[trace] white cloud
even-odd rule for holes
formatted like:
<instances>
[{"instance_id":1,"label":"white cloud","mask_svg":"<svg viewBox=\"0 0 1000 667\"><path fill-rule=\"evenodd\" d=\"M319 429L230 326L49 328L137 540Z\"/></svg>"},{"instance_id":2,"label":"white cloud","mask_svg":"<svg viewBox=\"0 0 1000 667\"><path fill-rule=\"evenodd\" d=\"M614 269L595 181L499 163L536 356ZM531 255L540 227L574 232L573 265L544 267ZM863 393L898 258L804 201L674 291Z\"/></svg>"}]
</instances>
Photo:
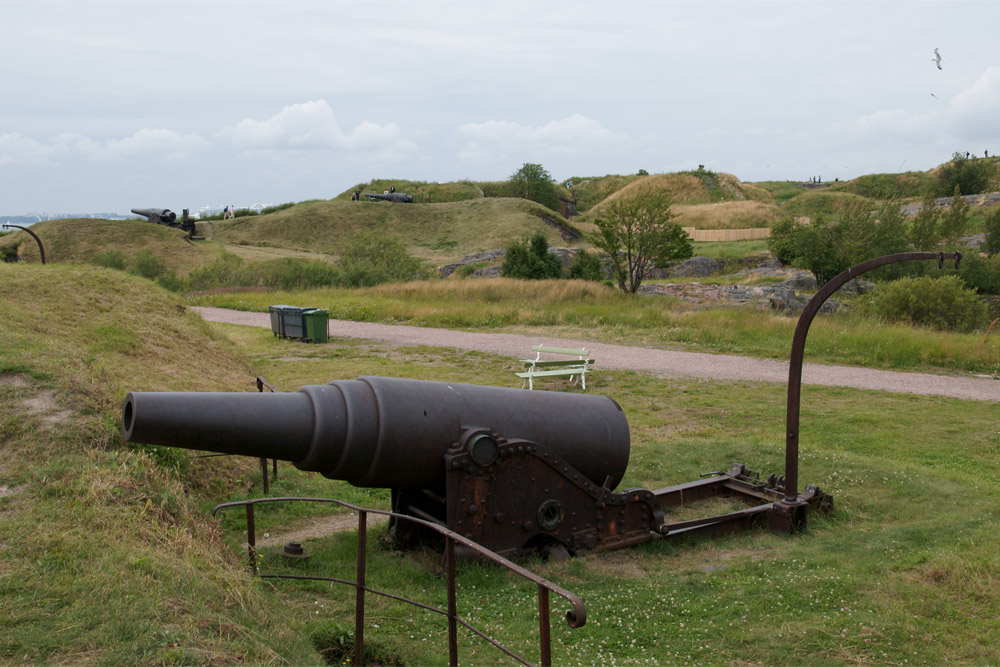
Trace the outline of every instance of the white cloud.
<instances>
[{"instance_id":1,"label":"white cloud","mask_svg":"<svg viewBox=\"0 0 1000 667\"><path fill-rule=\"evenodd\" d=\"M512 156L529 156L541 153L552 155L583 155L604 150L623 140L621 136L605 128L597 121L578 114L539 126L523 126L516 122L492 120L482 123L465 124L458 128L456 135L463 143L459 151L459 158L468 161L488 160Z\"/></svg>"},{"instance_id":2,"label":"white cloud","mask_svg":"<svg viewBox=\"0 0 1000 667\"><path fill-rule=\"evenodd\" d=\"M344 131L336 120L332 109L324 99L287 106L275 115L264 121L246 119L221 131L218 135L243 151L328 150L364 154L375 159L403 159L415 153L416 145L404 137L398 125L391 123L383 125L365 121L348 132Z\"/></svg>"},{"instance_id":3,"label":"white cloud","mask_svg":"<svg viewBox=\"0 0 1000 667\"><path fill-rule=\"evenodd\" d=\"M949 100L940 100L938 108L927 112L917 113L904 109L882 110L859 118L854 125L861 140L902 139L949 146L953 149L964 146L964 142L978 140L997 140L996 120L1000 113L1000 67L989 67L973 84L957 93Z\"/></svg>"},{"instance_id":4,"label":"white cloud","mask_svg":"<svg viewBox=\"0 0 1000 667\"><path fill-rule=\"evenodd\" d=\"M46 143L15 133L0 135L0 164L43 164L51 162L58 156L78 154L100 161L121 160L136 157L160 157L166 160L174 160L188 157L193 153L208 148L209 143L196 134L181 134L172 130L158 129L143 129L124 139L110 139L102 143L80 134L66 133L58 135Z\"/></svg>"},{"instance_id":5,"label":"white cloud","mask_svg":"<svg viewBox=\"0 0 1000 667\"><path fill-rule=\"evenodd\" d=\"M17 133L0 134L0 165L11 164L47 164L55 157L67 152L66 146L59 144L45 144L29 137L25 137Z\"/></svg>"},{"instance_id":6,"label":"white cloud","mask_svg":"<svg viewBox=\"0 0 1000 667\"><path fill-rule=\"evenodd\" d=\"M1000 115L1000 67L990 67L969 87L957 94L952 100L948 108L949 119L951 127L958 136L967 140L996 140L998 135L997 130L997 119Z\"/></svg>"},{"instance_id":7,"label":"white cloud","mask_svg":"<svg viewBox=\"0 0 1000 667\"><path fill-rule=\"evenodd\" d=\"M163 129L150 129L144 128L129 137L120 140L114 139L108 141L102 146L92 146L90 149L94 158L107 160L124 159L141 156L148 157L162 157L167 160L183 159L209 147L209 143L196 134L181 134L175 131Z\"/></svg>"}]
</instances>

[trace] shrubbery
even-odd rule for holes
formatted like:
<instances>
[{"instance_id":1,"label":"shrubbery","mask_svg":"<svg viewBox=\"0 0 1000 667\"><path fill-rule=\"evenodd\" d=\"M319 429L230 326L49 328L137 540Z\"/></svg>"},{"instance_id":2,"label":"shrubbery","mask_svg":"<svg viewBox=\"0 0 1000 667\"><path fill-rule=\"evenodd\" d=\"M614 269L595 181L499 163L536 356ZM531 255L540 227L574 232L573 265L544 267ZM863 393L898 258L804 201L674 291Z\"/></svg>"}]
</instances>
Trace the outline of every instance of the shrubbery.
<instances>
[{"instance_id":1,"label":"shrubbery","mask_svg":"<svg viewBox=\"0 0 1000 667\"><path fill-rule=\"evenodd\" d=\"M371 234L359 236L345 249L339 266L321 260L305 261L289 258L260 261L247 261L226 251L210 264L194 269L185 278L180 278L166 268L165 263L146 248L139 252L130 266L124 255L115 249L92 257L91 262L105 267L126 270L156 282L170 291L201 291L230 287L270 287L284 289L305 289L334 286L354 287L375 285L384 282L401 282L427 277L427 272L416 258L409 255L400 241Z\"/></svg>"},{"instance_id":2,"label":"shrubbery","mask_svg":"<svg viewBox=\"0 0 1000 667\"><path fill-rule=\"evenodd\" d=\"M562 265L557 257L548 252L548 244L544 234L538 232L529 239L511 243L507 248L501 268L501 276L505 277L525 279L548 279L562 277Z\"/></svg>"},{"instance_id":3,"label":"shrubbery","mask_svg":"<svg viewBox=\"0 0 1000 667\"><path fill-rule=\"evenodd\" d=\"M980 159L974 156L969 157L956 151L953 156L951 161L942 165L938 174L938 196L950 196L957 188L966 195L986 193L993 170L990 160Z\"/></svg>"},{"instance_id":4,"label":"shrubbery","mask_svg":"<svg viewBox=\"0 0 1000 667\"><path fill-rule=\"evenodd\" d=\"M961 280L955 276L936 277L922 276L917 278L905 278L882 284L862 298L862 311L885 320L906 322L938 329L965 332L971 331L983 323L987 315L987 307L972 290L966 288Z\"/></svg>"},{"instance_id":5,"label":"shrubbery","mask_svg":"<svg viewBox=\"0 0 1000 667\"><path fill-rule=\"evenodd\" d=\"M343 252L341 258L339 284L348 287L365 287L387 282L402 282L428 277L418 259L408 254L404 245L398 239L385 237L374 233L364 233L355 238Z\"/></svg>"},{"instance_id":6,"label":"shrubbery","mask_svg":"<svg viewBox=\"0 0 1000 667\"><path fill-rule=\"evenodd\" d=\"M602 282L610 282L608 275L600 259L599 255L590 253L581 248L573 259L568 271L567 277L571 279L578 279Z\"/></svg>"},{"instance_id":7,"label":"shrubbery","mask_svg":"<svg viewBox=\"0 0 1000 667\"><path fill-rule=\"evenodd\" d=\"M989 256L1000 256L1000 206L992 208L985 216L984 223L985 239L983 249Z\"/></svg>"}]
</instances>

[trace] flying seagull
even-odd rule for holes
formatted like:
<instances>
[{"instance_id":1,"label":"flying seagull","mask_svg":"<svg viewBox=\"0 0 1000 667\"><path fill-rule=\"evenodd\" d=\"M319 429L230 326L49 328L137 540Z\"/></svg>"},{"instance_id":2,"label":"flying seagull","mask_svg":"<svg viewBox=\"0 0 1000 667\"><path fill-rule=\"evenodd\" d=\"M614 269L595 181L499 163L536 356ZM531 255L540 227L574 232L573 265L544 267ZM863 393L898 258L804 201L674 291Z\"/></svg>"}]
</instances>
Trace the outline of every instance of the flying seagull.
<instances>
[{"instance_id":1,"label":"flying seagull","mask_svg":"<svg viewBox=\"0 0 1000 667\"><path fill-rule=\"evenodd\" d=\"M934 53L935 57L930 60L935 62L938 69L940 70L942 69L941 64L942 59L940 54L938 48L934 48Z\"/></svg>"}]
</instances>

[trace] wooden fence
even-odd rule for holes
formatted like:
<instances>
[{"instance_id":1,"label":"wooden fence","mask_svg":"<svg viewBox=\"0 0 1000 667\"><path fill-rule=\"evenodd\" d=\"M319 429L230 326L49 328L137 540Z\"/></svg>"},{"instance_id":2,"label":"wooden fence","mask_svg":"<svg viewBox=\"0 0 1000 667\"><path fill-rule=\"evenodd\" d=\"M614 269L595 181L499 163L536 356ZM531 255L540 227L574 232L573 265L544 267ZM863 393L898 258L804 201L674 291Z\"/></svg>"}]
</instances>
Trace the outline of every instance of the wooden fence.
<instances>
[{"instance_id":1,"label":"wooden fence","mask_svg":"<svg viewBox=\"0 0 1000 667\"><path fill-rule=\"evenodd\" d=\"M770 237L770 228L722 229L711 229L699 230L692 227L683 227L684 231L688 234L692 241L699 242L715 242L749 240L754 240L766 238Z\"/></svg>"},{"instance_id":2,"label":"wooden fence","mask_svg":"<svg viewBox=\"0 0 1000 667\"><path fill-rule=\"evenodd\" d=\"M681 227L694 242L714 242L748 240L767 239L770 235L770 228L722 229L714 230L710 229L700 230L690 227ZM595 233L599 230L594 223L575 222L572 224L586 234Z\"/></svg>"}]
</instances>

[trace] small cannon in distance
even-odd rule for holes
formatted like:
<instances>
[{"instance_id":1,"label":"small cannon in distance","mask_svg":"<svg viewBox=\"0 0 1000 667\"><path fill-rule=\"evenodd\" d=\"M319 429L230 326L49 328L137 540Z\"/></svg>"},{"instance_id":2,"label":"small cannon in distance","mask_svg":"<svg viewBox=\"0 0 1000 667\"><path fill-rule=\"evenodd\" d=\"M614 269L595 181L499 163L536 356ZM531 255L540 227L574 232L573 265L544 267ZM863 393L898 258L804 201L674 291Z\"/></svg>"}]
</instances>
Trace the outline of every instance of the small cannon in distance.
<instances>
[{"instance_id":1,"label":"small cannon in distance","mask_svg":"<svg viewBox=\"0 0 1000 667\"><path fill-rule=\"evenodd\" d=\"M142 209L132 208L131 212L147 218L148 222L170 226L177 226L176 221L177 215L169 209L158 209L154 208Z\"/></svg>"},{"instance_id":2,"label":"small cannon in distance","mask_svg":"<svg viewBox=\"0 0 1000 667\"><path fill-rule=\"evenodd\" d=\"M398 203L413 203L414 199L413 196L405 193L391 192L382 194L374 193L364 193L363 197L367 197L372 201L378 201L383 200Z\"/></svg>"},{"instance_id":3,"label":"small cannon in distance","mask_svg":"<svg viewBox=\"0 0 1000 667\"><path fill-rule=\"evenodd\" d=\"M183 209L182 219L178 223L176 213L168 209L137 209L133 208L130 212L146 217L148 222L164 225L174 228L178 228L187 233L187 238L195 240L203 240L203 237L195 236L196 227L194 219L189 216L189 209Z\"/></svg>"},{"instance_id":4,"label":"small cannon in distance","mask_svg":"<svg viewBox=\"0 0 1000 667\"><path fill-rule=\"evenodd\" d=\"M657 490L633 489L615 491L627 468L630 446L627 418L619 405L608 397L377 377L308 386L292 393L235 393L133 392L127 396L121 416L124 441L286 460L300 468L360 486L390 488L392 511L438 523L506 557L519 557L538 551L560 554L607 550L665 538L703 533L722 534L762 524L790 532L804 527L809 508L826 509L833 505L831 497L810 486L791 500L785 498L782 480L773 475L765 482L739 464L701 480ZM718 495L743 499L747 508L725 514L670 523L665 517L674 508ZM428 537L408 521L390 523L391 536L403 547Z\"/></svg>"}]
</instances>

